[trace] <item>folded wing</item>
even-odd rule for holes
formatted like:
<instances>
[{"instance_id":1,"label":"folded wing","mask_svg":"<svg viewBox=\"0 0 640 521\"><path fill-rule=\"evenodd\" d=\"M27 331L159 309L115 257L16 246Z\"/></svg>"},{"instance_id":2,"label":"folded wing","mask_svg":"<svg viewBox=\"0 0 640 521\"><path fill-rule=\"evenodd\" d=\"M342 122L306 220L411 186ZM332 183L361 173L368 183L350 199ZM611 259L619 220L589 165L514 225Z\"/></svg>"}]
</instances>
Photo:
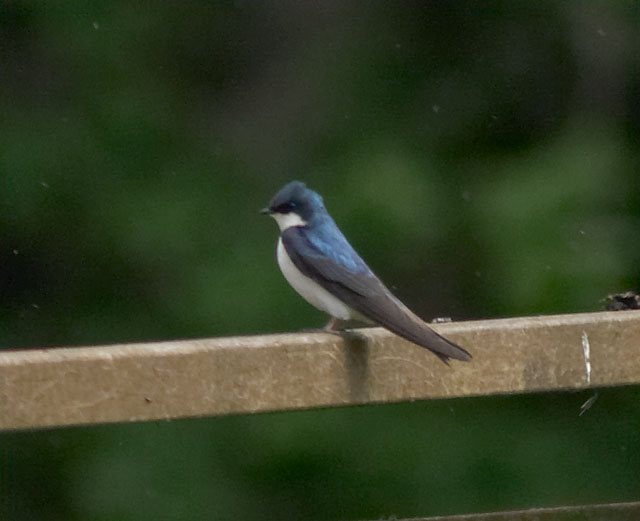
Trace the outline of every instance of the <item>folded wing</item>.
<instances>
[{"instance_id":1,"label":"folded wing","mask_svg":"<svg viewBox=\"0 0 640 521\"><path fill-rule=\"evenodd\" d=\"M368 268L351 270L336 262L312 244L305 235L303 228L292 227L282 232L282 242L293 263L305 275L319 284L332 294L367 318L400 336L420 346L430 350L446 363L450 358L466 361L471 360L471 355L464 349L433 331L427 324L400 302ZM367 266L358 257L361 266ZM352 250L353 256L357 254Z\"/></svg>"}]
</instances>

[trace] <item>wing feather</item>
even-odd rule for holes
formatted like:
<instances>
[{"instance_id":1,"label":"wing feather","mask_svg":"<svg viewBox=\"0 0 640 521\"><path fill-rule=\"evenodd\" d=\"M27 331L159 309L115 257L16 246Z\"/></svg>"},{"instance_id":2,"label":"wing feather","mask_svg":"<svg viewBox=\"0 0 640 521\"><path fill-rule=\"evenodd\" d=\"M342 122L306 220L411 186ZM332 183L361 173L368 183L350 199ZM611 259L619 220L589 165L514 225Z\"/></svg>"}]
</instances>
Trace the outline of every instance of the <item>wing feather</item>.
<instances>
[{"instance_id":1,"label":"wing feather","mask_svg":"<svg viewBox=\"0 0 640 521\"><path fill-rule=\"evenodd\" d=\"M461 360L468 360L472 357L467 351L438 334L394 296L357 255L352 249L351 254L356 256L358 261L352 270L337 263L310 241L301 227L292 227L282 233L283 245L295 266L305 275L319 284L336 297L367 318L406 339L432 351L445 362L450 358Z\"/></svg>"}]
</instances>

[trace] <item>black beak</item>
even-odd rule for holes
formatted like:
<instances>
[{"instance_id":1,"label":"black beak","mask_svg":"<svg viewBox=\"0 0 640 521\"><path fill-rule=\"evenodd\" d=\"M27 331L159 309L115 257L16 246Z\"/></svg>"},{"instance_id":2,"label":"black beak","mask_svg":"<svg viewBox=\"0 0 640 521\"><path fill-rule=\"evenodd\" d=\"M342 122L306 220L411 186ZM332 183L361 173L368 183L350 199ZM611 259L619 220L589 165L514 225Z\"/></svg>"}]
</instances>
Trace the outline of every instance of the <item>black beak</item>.
<instances>
[{"instance_id":1,"label":"black beak","mask_svg":"<svg viewBox=\"0 0 640 521\"><path fill-rule=\"evenodd\" d=\"M266 207L259 211L259 213L264 214L268 214L266 215L273 213L270 208Z\"/></svg>"}]
</instances>

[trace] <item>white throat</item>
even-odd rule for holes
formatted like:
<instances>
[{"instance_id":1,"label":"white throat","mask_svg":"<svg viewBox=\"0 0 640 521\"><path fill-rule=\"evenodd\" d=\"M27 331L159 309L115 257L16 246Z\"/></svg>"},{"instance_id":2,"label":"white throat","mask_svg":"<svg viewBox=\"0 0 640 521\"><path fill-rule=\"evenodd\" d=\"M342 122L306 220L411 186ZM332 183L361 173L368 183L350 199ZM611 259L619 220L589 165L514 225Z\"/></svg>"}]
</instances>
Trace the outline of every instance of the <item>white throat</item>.
<instances>
[{"instance_id":1,"label":"white throat","mask_svg":"<svg viewBox=\"0 0 640 521\"><path fill-rule=\"evenodd\" d=\"M308 223L299 215L294 212L290 212L285 214L281 213L272 213L271 215L276 221L279 227L281 232L282 232L291 227L300 226L304 226Z\"/></svg>"}]
</instances>

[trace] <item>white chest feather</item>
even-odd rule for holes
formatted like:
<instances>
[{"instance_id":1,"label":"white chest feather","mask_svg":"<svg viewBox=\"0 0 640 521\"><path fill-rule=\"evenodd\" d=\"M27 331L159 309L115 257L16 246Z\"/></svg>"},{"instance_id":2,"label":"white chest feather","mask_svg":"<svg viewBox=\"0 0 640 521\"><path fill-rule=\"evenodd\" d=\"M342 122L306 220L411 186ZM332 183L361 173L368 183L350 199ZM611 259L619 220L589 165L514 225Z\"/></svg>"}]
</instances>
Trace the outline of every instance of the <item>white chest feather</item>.
<instances>
[{"instance_id":1,"label":"white chest feather","mask_svg":"<svg viewBox=\"0 0 640 521\"><path fill-rule=\"evenodd\" d=\"M277 248L277 260L280 268L284 276L291 286L308 302L317 308L340 320L348 320L358 318L359 314L346 305L310 278L306 276L294 265L286 251L281 239L279 238Z\"/></svg>"}]
</instances>

